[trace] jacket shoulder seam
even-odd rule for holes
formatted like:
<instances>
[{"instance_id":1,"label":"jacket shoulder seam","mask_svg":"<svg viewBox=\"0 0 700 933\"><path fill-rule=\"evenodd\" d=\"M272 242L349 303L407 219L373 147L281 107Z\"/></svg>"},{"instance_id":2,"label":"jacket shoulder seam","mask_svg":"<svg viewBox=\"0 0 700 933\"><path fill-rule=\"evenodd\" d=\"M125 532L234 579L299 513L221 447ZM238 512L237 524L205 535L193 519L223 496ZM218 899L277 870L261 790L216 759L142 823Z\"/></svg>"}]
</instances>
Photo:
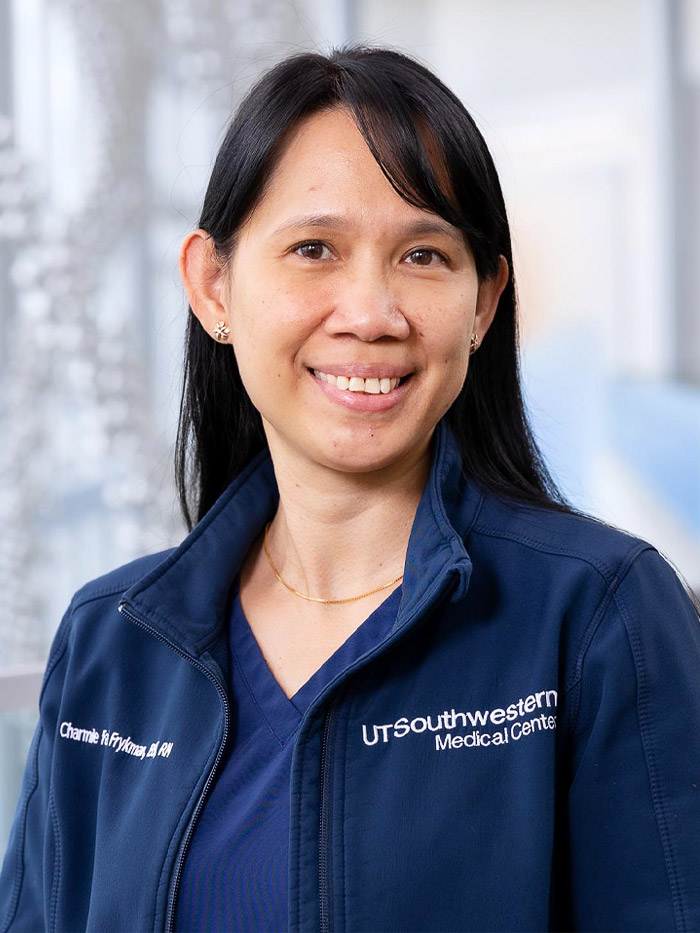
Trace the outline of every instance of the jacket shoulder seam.
<instances>
[{"instance_id":1,"label":"jacket shoulder seam","mask_svg":"<svg viewBox=\"0 0 700 933\"><path fill-rule=\"evenodd\" d=\"M657 744L652 718L647 709L648 699L648 690L641 646L634 622L621 594L616 590L613 594L613 599L627 636L634 662L637 685L637 718L646 760L654 812L661 839L670 888L676 923L678 931L687 929L685 908L682 887L682 880L678 872L666 808L661 789L656 761L658 742Z\"/></svg>"},{"instance_id":2,"label":"jacket shoulder seam","mask_svg":"<svg viewBox=\"0 0 700 933\"><path fill-rule=\"evenodd\" d=\"M577 653L571 683L567 685L565 692L568 693L580 683L586 654L619 587L622 583L636 560L644 551L653 549L651 545L643 544L633 551L629 552L618 568L613 580L609 584L583 633Z\"/></svg>"},{"instance_id":3,"label":"jacket shoulder seam","mask_svg":"<svg viewBox=\"0 0 700 933\"><path fill-rule=\"evenodd\" d=\"M567 719L569 726L569 732L573 737L577 732L581 697L580 686L582 681L585 658L590 647L612 602L615 592L631 568L637 557L646 550L651 549L651 545L645 544L635 551L630 552L618 569L614 583L606 589L589 623L585 628L575 659L571 682L565 686L565 694L569 698L569 711Z\"/></svg>"},{"instance_id":4,"label":"jacket shoulder seam","mask_svg":"<svg viewBox=\"0 0 700 933\"><path fill-rule=\"evenodd\" d=\"M45 689L52 674L62 657L65 651L71 631L71 624L75 607L72 600L67 610L67 617L65 626L60 640L52 654L49 658L44 675L40 692L39 703L41 704Z\"/></svg>"},{"instance_id":5,"label":"jacket shoulder seam","mask_svg":"<svg viewBox=\"0 0 700 933\"><path fill-rule=\"evenodd\" d=\"M493 527L484 526L480 527L474 526L471 534L481 534L485 536L510 540L543 553L566 557L586 563L596 570L602 578L609 586L616 585L616 579L619 584L619 569L611 576L609 570L593 556L573 552L568 549L556 547L550 544L545 544L540 540ZM634 560L639 553L652 547L649 543L633 539L636 543L626 555L622 567L629 561Z\"/></svg>"}]
</instances>

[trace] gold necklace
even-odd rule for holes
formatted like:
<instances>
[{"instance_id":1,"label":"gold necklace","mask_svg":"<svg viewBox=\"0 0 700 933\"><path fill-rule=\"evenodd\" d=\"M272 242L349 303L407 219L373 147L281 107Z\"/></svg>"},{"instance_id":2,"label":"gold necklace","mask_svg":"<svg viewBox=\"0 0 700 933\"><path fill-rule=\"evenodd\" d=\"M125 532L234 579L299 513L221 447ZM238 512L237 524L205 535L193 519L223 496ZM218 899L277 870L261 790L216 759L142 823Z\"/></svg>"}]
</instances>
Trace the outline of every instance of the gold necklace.
<instances>
[{"instance_id":1,"label":"gold necklace","mask_svg":"<svg viewBox=\"0 0 700 933\"><path fill-rule=\"evenodd\" d=\"M276 568L270 554L268 547L268 533L271 522L265 526L264 541L264 549L271 567L277 579L289 590L296 595L307 600L323 603L330 603L334 604L345 603L355 601L379 591L399 582L403 579L403 574L391 581L358 596L342 599L324 599L306 595L296 590L283 580Z\"/></svg>"}]
</instances>

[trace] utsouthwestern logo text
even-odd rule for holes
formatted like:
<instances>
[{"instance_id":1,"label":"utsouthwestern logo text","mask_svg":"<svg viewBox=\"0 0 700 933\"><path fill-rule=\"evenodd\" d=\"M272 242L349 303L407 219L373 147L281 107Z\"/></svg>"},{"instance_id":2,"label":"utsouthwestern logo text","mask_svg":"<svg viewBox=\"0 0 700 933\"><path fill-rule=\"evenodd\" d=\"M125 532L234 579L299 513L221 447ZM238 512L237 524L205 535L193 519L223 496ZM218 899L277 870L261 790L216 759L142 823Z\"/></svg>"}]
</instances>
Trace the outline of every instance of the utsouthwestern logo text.
<instances>
[{"instance_id":1,"label":"utsouthwestern logo text","mask_svg":"<svg viewBox=\"0 0 700 933\"><path fill-rule=\"evenodd\" d=\"M363 742L367 745L385 744L392 739L401 739L413 733L435 732L435 750L507 744L539 731L556 729L557 690L551 689L536 692L511 703L503 709L499 707L488 710L458 711L454 709L446 710L434 717L430 715L412 718L402 717L390 724L369 726L362 724ZM524 719L539 709L549 709L553 707L555 711ZM503 724L503 728L487 732L477 728ZM465 734L451 735L458 728L466 729L471 727L472 731Z\"/></svg>"},{"instance_id":2,"label":"utsouthwestern logo text","mask_svg":"<svg viewBox=\"0 0 700 933\"><path fill-rule=\"evenodd\" d=\"M94 727L89 729L76 727L70 722L63 722L59 725L59 734L61 738L87 743L91 745L101 745L112 749L116 752L124 753L141 759L161 757L166 758L170 756L173 746L173 742L159 741L153 742L149 746L132 741L131 736L123 737L117 732L104 729L99 733Z\"/></svg>"}]
</instances>

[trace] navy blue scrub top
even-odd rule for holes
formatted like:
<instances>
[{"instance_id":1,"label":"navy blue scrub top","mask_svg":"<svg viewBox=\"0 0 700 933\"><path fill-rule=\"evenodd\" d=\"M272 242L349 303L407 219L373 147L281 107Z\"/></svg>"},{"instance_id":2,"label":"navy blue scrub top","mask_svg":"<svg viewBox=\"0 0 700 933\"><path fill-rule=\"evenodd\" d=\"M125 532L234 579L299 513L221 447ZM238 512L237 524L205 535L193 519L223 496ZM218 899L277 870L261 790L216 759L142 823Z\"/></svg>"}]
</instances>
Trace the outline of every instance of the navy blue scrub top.
<instances>
[{"instance_id":1,"label":"navy blue scrub top","mask_svg":"<svg viewBox=\"0 0 700 933\"><path fill-rule=\"evenodd\" d=\"M230 689L232 720L228 742L218 773L195 826L183 867L175 924L177 931L239 931L243 933L280 933L287 930L288 856L290 808L290 777L294 737L306 709L328 682L387 635L396 617L402 589L400 584L291 698L287 697L269 668L241 607L237 576L230 623L231 680Z\"/></svg>"}]
</instances>

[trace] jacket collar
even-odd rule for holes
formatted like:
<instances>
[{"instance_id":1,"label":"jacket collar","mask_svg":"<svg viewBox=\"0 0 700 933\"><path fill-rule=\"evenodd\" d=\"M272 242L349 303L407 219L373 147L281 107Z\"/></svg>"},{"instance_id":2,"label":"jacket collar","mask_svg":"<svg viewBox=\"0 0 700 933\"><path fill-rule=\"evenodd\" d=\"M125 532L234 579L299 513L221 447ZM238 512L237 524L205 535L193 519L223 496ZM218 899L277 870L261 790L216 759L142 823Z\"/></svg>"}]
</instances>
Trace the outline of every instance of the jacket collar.
<instances>
[{"instance_id":1,"label":"jacket collar","mask_svg":"<svg viewBox=\"0 0 700 933\"><path fill-rule=\"evenodd\" d=\"M120 600L165 637L190 653L198 656L227 625L231 587L249 548L266 524L275 515L279 494L269 449L265 447L229 485L198 524L165 559L123 593ZM482 502L484 490L464 474L459 448L452 430L443 417L437 425L431 442L432 458L430 474L418 506L408 544L400 606L392 633L416 615L447 583L447 577L454 577L451 599L457 602L467 591L472 568L464 543Z\"/></svg>"}]
</instances>

